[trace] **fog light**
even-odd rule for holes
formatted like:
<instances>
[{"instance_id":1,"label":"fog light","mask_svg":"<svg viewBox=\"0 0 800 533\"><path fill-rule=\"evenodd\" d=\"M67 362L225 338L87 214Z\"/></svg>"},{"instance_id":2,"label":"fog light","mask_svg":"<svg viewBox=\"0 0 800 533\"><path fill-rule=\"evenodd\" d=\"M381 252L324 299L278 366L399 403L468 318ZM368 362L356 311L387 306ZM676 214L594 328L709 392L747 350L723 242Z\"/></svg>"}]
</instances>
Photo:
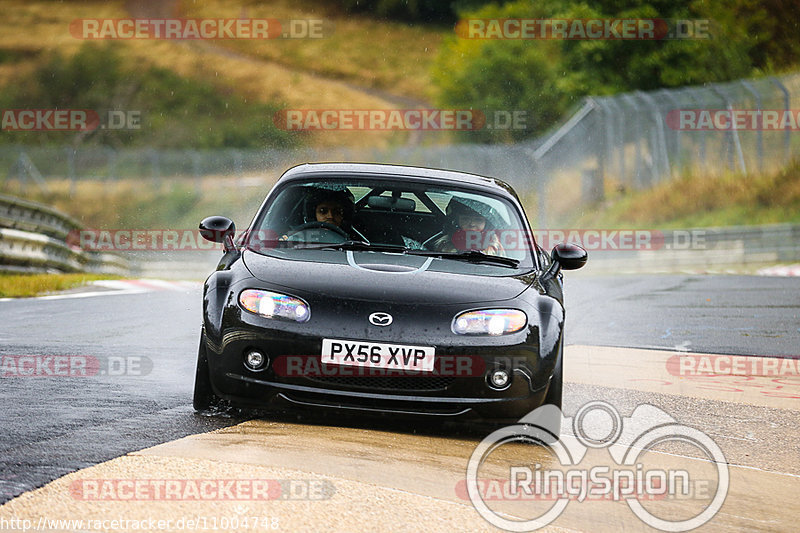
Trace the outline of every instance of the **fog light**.
<instances>
[{"instance_id":1,"label":"fog light","mask_svg":"<svg viewBox=\"0 0 800 533\"><path fill-rule=\"evenodd\" d=\"M491 372L489 376L489 384L494 388L499 389L503 389L509 384L510 380L510 376L509 372L503 369L498 369Z\"/></svg>"},{"instance_id":2,"label":"fog light","mask_svg":"<svg viewBox=\"0 0 800 533\"><path fill-rule=\"evenodd\" d=\"M250 370L257 371L262 369L266 366L267 360L267 356L260 352L255 350L251 350L245 354L245 364Z\"/></svg>"}]
</instances>

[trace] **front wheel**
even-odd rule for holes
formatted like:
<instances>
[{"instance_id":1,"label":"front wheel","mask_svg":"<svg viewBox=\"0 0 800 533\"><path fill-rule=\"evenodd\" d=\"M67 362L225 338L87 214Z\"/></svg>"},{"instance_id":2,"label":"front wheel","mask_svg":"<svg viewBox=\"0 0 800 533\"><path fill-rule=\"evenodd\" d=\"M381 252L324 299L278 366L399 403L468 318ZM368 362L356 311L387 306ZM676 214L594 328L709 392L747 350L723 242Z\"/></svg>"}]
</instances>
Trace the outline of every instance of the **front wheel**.
<instances>
[{"instance_id":1,"label":"front wheel","mask_svg":"<svg viewBox=\"0 0 800 533\"><path fill-rule=\"evenodd\" d=\"M201 333L200 345L199 345L193 397L193 406L196 411L207 411L211 409L218 408L223 401L214 393L210 378L210 372L207 355L205 335Z\"/></svg>"},{"instance_id":2,"label":"front wheel","mask_svg":"<svg viewBox=\"0 0 800 533\"><path fill-rule=\"evenodd\" d=\"M558 439L561 431L561 416L563 389L563 347L557 361L548 389L543 405L551 405L558 408L558 413L548 414L544 423L547 429Z\"/></svg>"}]
</instances>

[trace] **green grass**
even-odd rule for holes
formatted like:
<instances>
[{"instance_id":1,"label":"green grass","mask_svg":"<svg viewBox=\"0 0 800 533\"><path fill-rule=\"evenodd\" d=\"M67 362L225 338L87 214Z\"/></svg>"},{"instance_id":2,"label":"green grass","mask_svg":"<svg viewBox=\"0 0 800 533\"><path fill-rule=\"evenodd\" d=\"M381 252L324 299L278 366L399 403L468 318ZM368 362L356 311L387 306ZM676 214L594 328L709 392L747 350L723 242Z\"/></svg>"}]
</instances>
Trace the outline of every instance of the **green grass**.
<instances>
[{"instance_id":1,"label":"green grass","mask_svg":"<svg viewBox=\"0 0 800 533\"><path fill-rule=\"evenodd\" d=\"M78 181L73 189L68 180L58 181L48 181L49 193L29 188L24 195L18 190L10 189L7 193L49 205L74 218L85 227L91 229L172 229L187 230L196 229L203 218L213 215L223 215L233 219L242 230L248 224L271 186L268 182L262 187L245 187L235 178L207 178L202 181L176 180L154 183L150 180L119 180L109 183L90 181Z\"/></svg>"},{"instance_id":2,"label":"green grass","mask_svg":"<svg viewBox=\"0 0 800 533\"><path fill-rule=\"evenodd\" d=\"M94 274L8 274L0 273L0 297L12 298L25 297L30 297L73 288L85 285L91 281L105 279L118 279L117 276Z\"/></svg>"},{"instance_id":3,"label":"green grass","mask_svg":"<svg viewBox=\"0 0 800 533\"><path fill-rule=\"evenodd\" d=\"M443 37L451 28L417 24L406 24L346 13L332 3L315 0L277 0L268 4L255 1L211 0L179 3L182 17L322 19L334 29L327 39L235 39L199 42L140 39L114 41L120 57L119 66L126 70L131 68L145 74L153 69L170 72L202 90L212 85L225 102L246 101L253 111L244 117L235 109L228 112L247 125L261 118L265 128L257 132L287 141L271 128L272 115L264 106L298 109L392 109L409 102L432 99L431 67ZM3 0L4 15L0 20L0 96L19 86L57 53L66 61L77 53L86 41L73 37L68 29L72 20L83 18L131 18L122 0L104 2L87 0ZM321 132L290 135L288 140L315 146L340 146L343 142L350 146L383 146L406 141L408 132L354 131L344 135ZM217 122L167 114L156 110L147 116L153 123L151 131L140 131L143 141L161 126L158 120L169 119L173 135L160 139L166 144L174 144L193 135L211 139L220 132ZM136 87L123 86L114 95L116 104ZM170 80L185 93L191 93L183 84ZM227 139L230 145L243 143L242 139Z\"/></svg>"},{"instance_id":4,"label":"green grass","mask_svg":"<svg viewBox=\"0 0 800 533\"><path fill-rule=\"evenodd\" d=\"M617 193L601 205L578 214L564 215L576 227L593 227L675 229L679 228L787 223L800 223L800 160L796 160L781 171L757 175L688 176L665 183L650 190L638 192Z\"/></svg>"},{"instance_id":5,"label":"green grass","mask_svg":"<svg viewBox=\"0 0 800 533\"><path fill-rule=\"evenodd\" d=\"M315 0L275 0L268 2L249 0L238 3L236 8L227 0L205 0L201 2L185 2L184 8L188 17L222 17L243 14L251 18L322 20L325 25L325 39L250 40L225 39L216 41L215 45L253 57L329 78L347 81L366 87L384 90L396 95L428 101L433 97L430 72L444 36L452 32L452 26L404 23L348 13L334 3Z\"/></svg>"}]
</instances>

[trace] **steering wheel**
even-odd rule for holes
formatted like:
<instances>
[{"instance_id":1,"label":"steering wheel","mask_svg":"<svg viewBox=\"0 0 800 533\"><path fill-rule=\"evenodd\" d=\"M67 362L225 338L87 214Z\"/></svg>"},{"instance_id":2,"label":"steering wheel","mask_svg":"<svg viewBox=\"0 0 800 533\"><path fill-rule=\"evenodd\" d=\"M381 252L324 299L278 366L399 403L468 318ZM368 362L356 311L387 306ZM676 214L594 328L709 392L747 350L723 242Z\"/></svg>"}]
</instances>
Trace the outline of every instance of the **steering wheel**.
<instances>
[{"instance_id":1,"label":"steering wheel","mask_svg":"<svg viewBox=\"0 0 800 533\"><path fill-rule=\"evenodd\" d=\"M291 235L288 236L288 242L319 243L337 243L345 240L349 240L350 236L341 228L331 223L316 221L312 221L303 224L296 228Z\"/></svg>"}]
</instances>

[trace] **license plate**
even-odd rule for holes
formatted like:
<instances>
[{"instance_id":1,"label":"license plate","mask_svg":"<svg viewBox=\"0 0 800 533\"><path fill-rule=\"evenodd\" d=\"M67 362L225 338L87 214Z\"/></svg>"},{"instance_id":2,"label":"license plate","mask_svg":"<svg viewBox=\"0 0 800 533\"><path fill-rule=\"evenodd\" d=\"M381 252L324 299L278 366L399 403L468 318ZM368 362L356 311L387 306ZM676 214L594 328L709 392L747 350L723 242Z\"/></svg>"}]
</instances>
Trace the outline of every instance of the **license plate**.
<instances>
[{"instance_id":1,"label":"license plate","mask_svg":"<svg viewBox=\"0 0 800 533\"><path fill-rule=\"evenodd\" d=\"M432 372L434 368L435 347L414 346L331 339L323 339L322 346L321 362L325 364L334 364L387 369L410 370Z\"/></svg>"}]
</instances>

